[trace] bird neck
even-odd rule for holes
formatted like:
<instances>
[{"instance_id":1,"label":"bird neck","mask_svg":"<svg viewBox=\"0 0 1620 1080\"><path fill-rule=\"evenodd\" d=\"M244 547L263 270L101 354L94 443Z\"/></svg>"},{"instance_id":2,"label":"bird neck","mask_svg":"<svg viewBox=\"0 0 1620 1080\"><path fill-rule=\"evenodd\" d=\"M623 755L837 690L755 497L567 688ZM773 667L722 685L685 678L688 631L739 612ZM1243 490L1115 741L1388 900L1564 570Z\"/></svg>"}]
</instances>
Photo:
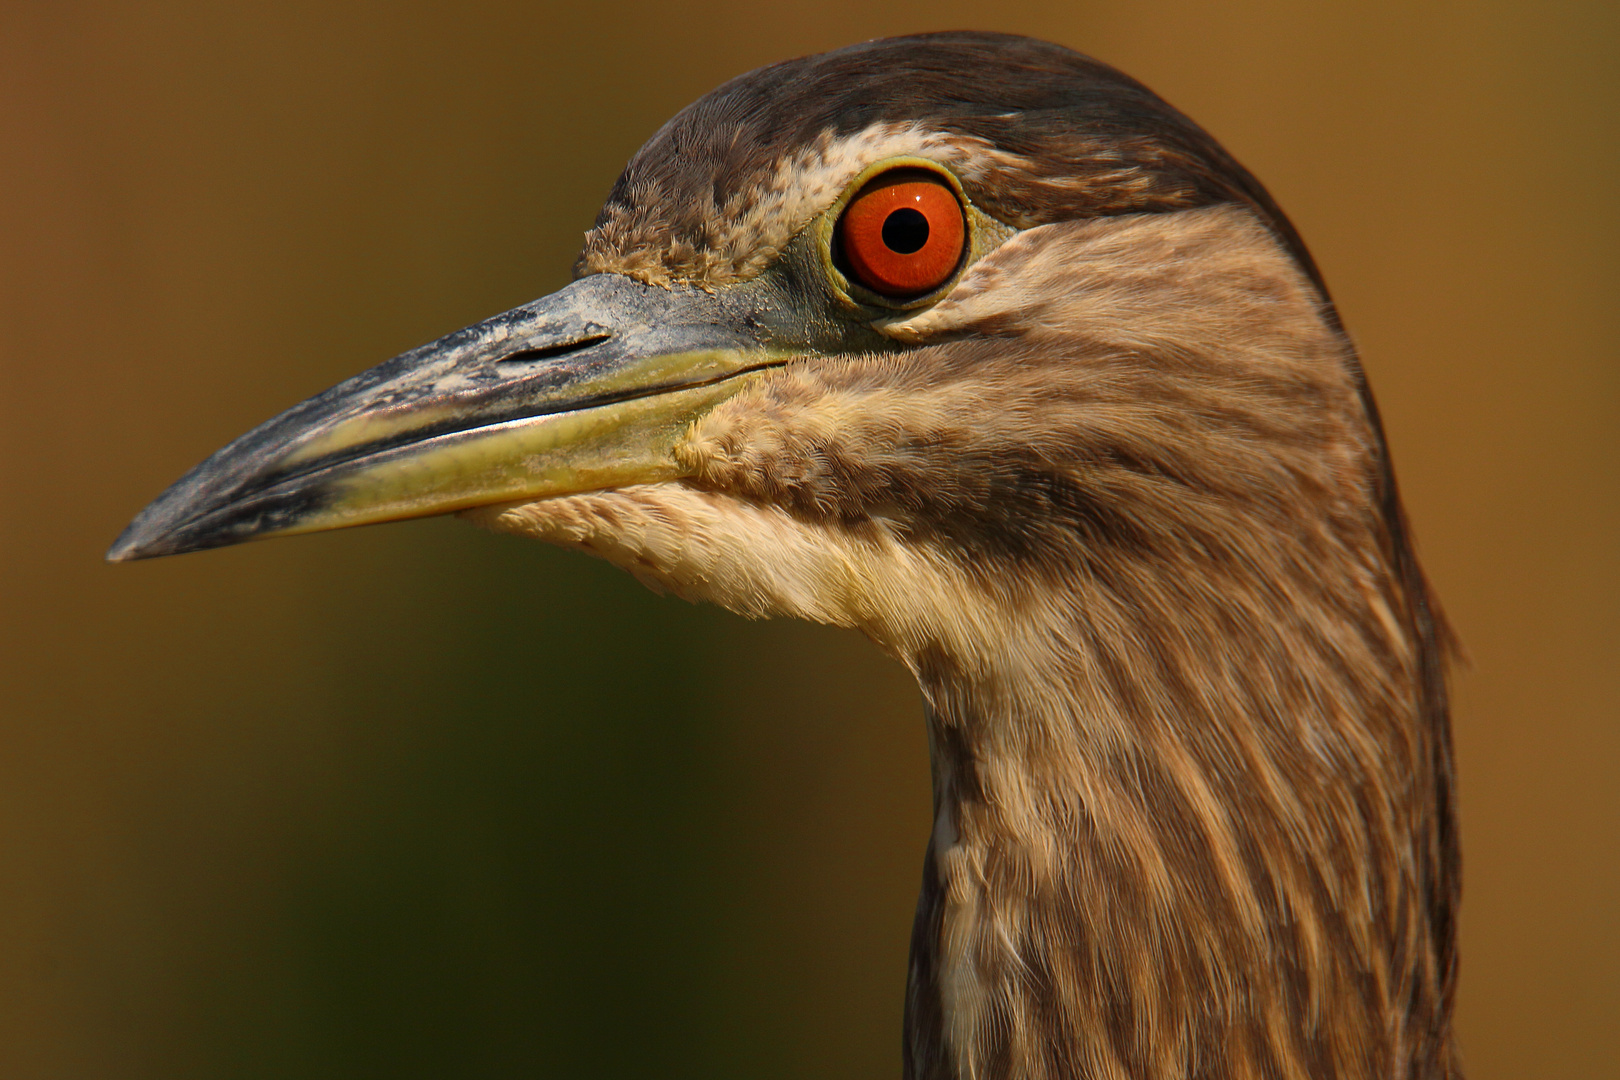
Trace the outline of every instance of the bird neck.
<instances>
[{"instance_id":1,"label":"bird neck","mask_svg":"<svg viewBox=\"0 0 1620 1080\"><path fill-rule=\"evenodd\" d=\"M1445 761L1422 676L1432 646L1393 567L1343 565L1331 585L1294 580L1292 613L1266 602L1272 587L1238 573L1201 592L1138 568L1135 590L1104 610L1082 603L1032 618L1044 625L971 659L928 648L910 658L927 700L936 812L913 941L908 1000L907 1075L915 1080L967 1077L1451 1077L1449 1027L1453 882Z\"/></svg>"}]
</instances>

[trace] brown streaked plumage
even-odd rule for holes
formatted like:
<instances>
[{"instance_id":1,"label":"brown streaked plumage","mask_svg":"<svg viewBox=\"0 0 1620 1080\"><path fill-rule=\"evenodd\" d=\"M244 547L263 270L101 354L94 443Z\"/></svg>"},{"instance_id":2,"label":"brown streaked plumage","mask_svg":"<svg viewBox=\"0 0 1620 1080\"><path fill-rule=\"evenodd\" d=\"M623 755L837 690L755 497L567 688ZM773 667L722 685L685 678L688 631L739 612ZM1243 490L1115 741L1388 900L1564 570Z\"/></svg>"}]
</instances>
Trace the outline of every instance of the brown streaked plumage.
<instances>
[{"instance_id":1,"label":"brown streaked plumage","mask_svg":"<svg viewBox=\"0 0 1620 1080\"><path fill-rule=\"evenodd\" d=\"M586 239L576 286L358 376L221 451L151 507L114 547L113 558L160 554L274 534L457 509L480 524L594 552L660 588L752 616L785 615L859 628L916 673L927 703L935 798L907 990L905 1073L916 1080L1107 1078L1444 1078L1461 1076L1450 1036L1458 875L1445 678L1449 638L1413 557L1372 398L1313 262L1265 190L1200 129L1131 79L1065 49L1022 38L960 33L880 41L772 66L729 83L675 117L633 158ZM961 185L972 235L958 278L912 304L877 301L849 283L828 237L844 199L887 161L937 165Z\"/></svg>"}]
</instances>

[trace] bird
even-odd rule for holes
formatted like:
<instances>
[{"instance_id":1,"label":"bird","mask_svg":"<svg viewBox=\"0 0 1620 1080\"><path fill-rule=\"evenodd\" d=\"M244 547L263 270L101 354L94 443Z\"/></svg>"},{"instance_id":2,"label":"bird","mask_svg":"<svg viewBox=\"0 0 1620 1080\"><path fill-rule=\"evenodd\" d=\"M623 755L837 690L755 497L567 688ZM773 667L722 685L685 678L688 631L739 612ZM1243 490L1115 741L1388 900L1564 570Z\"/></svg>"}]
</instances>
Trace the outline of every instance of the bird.
<instances>
[{"instance_id":1,"label":"bird","mask_svg":"<svg viewBox=\"0 0 1620 1080\"><path fill-rule=\"evenodd\" d=\"M1127 74L1062 46L1013 35L951 32L882 39L769 65L727 82L675 115L630 159L588 233L567 287L366 370L241 436L183 477L136 517L107 554L120 561L437 513L598 555L657 589L752 617L790 617L858 629L912 672L922 690L933 799L906 979L902 1065L907 1080L1460 1078L1452 1021L1460 876L1447 681L1458 646L1417 561L1375 401L1317 264L1268 190L1206 131Z\"/></svg>"}]
</instances>

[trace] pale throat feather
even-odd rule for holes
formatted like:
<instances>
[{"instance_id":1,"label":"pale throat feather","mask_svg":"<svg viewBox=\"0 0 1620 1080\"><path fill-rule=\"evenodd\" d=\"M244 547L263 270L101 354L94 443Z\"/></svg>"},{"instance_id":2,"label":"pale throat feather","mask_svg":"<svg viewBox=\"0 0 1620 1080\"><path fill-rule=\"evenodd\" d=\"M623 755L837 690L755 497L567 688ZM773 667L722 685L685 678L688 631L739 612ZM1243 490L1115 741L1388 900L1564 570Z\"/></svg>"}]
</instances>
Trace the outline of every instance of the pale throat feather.
<instances>
[{"instance_id":1,"label":"pale throat feather","mask_svg":"<svg viewBox=\"0 0 1620 1080\"><path fill-rule=\"evenodd\" d=\"M1231 206L1042 226L1016 236L972 268L948 298L887 332L922 347L903 354L796 361L702 419L679 448L687 479L470 512L482 524L597 553L654 586L754 617L785 615L860 629L913 670L928 700L936 801L908 995L908 1076L945 1077L1400 1076L1428 1050L1400 1019L1437 1004L1445 975L1423 961L1428 788L1414 618L1378 516L1376 443L1340 336L1306 277L1251 214Z\"/></svg>"}]
</instances>

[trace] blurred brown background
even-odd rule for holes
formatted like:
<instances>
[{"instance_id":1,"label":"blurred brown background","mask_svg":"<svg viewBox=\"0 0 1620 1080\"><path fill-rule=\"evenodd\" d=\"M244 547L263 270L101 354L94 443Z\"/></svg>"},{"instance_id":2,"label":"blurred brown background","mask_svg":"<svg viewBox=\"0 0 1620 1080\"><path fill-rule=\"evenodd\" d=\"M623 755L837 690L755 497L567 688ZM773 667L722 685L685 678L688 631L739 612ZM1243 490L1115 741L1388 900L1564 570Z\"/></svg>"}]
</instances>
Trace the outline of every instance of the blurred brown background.
<instances>
[{"instance_id":1,"label":"blurred brown background","mask_svg":"<svg viewBox=\"0 0 1620 1080\"><path fill-rule=\"evenodd\" d=\"M18 3L0 10L0 1076L8 1078L897 1077L904 952L928 815L920 706L907 678L861 639L815 627L745 621L652 595L602 564L437 520L291 540L115 569L100 554L132 514L189 466L246 428L365 365L562 285L582 231L626 158L670 113L726 78L772 60L891 33L969 25L1042 35L1123 66L1205 124L1268 183L1315 249L1375 381L1426 563L1474 658L1456 693L1467 869L1460 1027L1472 1078L1615 1077L1620 1048L1620 937L1617 933L1620 445L1617 5L1612 3L1326 5L1277 2L668 4Z\"/></svg>"}]
</instances>

